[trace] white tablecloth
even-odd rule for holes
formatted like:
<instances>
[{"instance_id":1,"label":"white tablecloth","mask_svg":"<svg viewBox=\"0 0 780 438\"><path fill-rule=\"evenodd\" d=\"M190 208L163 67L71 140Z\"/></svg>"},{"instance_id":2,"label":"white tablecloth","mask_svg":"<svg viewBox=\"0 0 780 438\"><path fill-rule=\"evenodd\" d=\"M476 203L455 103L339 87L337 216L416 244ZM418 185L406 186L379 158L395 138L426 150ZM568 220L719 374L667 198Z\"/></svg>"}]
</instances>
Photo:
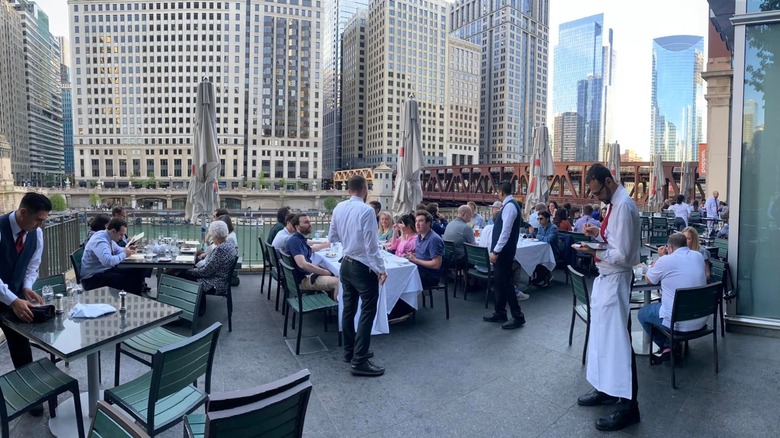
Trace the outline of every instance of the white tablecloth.
<instances>
[{"instance_id":1,"label":"white tablecloth","mask_svg":"<svg viewBox=\"0 0 780 438\"><path fill-rule=\"evenodd\" d=\"M388 315L400 298L414 308L418 308L418 295L423 289L416 265L404 259L384 251L382 252L385 262L385 266L388 277L385 283L379 287L378 307L372 330L372 335L385 334L389 333ZM335 274L339 274L341 264L339 262L342 256L339 252L336 257L326 257L325 253L332 250L322 250L313 254L312 262L320 265ZM339 305L339 329L341 330L343 307L343 286L339 283L338 301ZM355 318L356 326L360 315L360 306Z\"/></svg>"},{"instance_id":2,"label":"white tablecloth","mask_svg":"<svg viewBox=\"0 0 780 438\"><path fill-rule=\"evenodd\" d=\"M537 265L542 265L551 271L555 270L556 264L554 254L551 247L548 243L536 241L529 239L519 239L515 255L515 260L520 264L522 269L529 277L532 276ZM486 241L480 238L479 244L486 247Z\"/></svg>"}]
</instances>

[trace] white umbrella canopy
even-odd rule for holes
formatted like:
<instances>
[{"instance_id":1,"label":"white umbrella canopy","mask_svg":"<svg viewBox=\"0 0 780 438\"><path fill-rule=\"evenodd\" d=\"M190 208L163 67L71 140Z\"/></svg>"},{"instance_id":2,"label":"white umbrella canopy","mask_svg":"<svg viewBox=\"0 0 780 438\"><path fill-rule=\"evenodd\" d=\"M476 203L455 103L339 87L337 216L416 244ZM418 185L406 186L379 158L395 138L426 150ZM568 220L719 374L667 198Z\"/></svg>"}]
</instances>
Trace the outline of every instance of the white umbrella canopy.
<instances>
[{"instance_id":1,"label":"white umbrella canopy","mask_svg":"<svg viewBox=\"0 0 780 438\"><path fill-rule=\"evenodd\" d=\"M550 189L547 177L554 175L554 164L551 151L548 144L549 136L547 126L540 126L535 128L533 137L532 150L529 169L529 185L526 200L526 213L529 214L533 211L535 204L542 202L546 203L548 199Z\"/></svg>"},{"instance_id":2,"label":"white umbrella canopy","mask_svg":"<svg viewBox=\"0 0 780 438\"><path fill-rule=\"evenodd\" d=\"M689 196L693 189L695 184L693 171L691 166L689 162L681 162L681 171L680 194L684 195L687 202L691 203L691 197Z\"/></svg>"},{"instance_id":3,"label":"white umbrella canopy","mask_svg":"<svg viewBox=\"0 0 780 438\"><path fill-rule=\"evenodd\" d=\"M613 179L617 184L621 183L620 177L621 153L621 149L619 144L616 142L609 145L608 152L608 157L607 166L611 173Z\"/></svg>"},{"instance_id":4,"label":"white umbrella canopy","mask_svg":"<svg viewBox=\"0 0 780 438\"><path fill-rule=\"evenodd\" d=\"M417 101L411 95L405 102L402 122L403 130L403 138L399 154L393 199L393 211L398 215L412 213L418 204L422 202L423 198L420 176L424 161L422 149L420 121Z\"/></svg>"},{"instance_id":5,"label":"white umbrella canopy","mask_svg":"<svg viewBox=\"0 0 780 438\"><path fill-rule=\"evenodd\" d=\"M650 178L650 194L648 197L648 208L653 211L660 211L664 201L663 188L666 182L660 153L653 156L653 166Z\"/></svg>"},{"instance_id":6,"label":"white umbrella canopy","mask_svg":"<svg viewBox=\"0 0 780 438\"><path fill-rule=\"evenodd\" d=\"M204 233L206 218L211 216L219 203L219 199L217 179L219 175L221 163L218 154L216 120L215 93L213 84L205 80L199 84L197 94L194 133L194 144L189 188L185 212L185 219L192 222L200 218Z\"/></svg>"}]
</instances>

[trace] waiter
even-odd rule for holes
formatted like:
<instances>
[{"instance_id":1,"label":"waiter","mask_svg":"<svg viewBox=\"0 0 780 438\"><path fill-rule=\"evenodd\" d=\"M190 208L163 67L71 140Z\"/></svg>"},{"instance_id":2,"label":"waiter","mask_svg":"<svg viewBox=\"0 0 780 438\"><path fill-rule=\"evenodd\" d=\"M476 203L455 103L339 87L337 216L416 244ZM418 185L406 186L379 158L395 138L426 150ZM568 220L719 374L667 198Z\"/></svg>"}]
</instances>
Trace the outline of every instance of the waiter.
<instances>
[{"instance_id":1,"label":"waiter","mask_svg":"<svg viewBox=\"0 0 780 438\"><path fill-rule=\"evenodd\" d=\"M17 210L6 215L0 216L0 255L3 261L0 265L0 312L4 314L13 313L19 320L29 323L34 318L31 309L35 303L43 304L43 299L31 289L37 278L43 250L43 236L42 227L52 208L52 204L46 196L29 191L23 198ZM11 358L16 370L32 362L32 354L29 340L5 326L4 321L0 318L0 326L6 337ZM44 410L39 406L29 411L32 416L40 416Z\"/></svg>"},{"instance_id":2,"label":"waiter","mask_svg":"<svg viewBox=\"0 0 780 438\"><path fill-rule=\"evenodd\" d=\"M385 372L384 368L373 364L370 360L374 353L369 350L372 327L377 310L379 287L387 278L383 260L380 250L375 210L365 202L368 192L366 180L361 176L351 176L347 183L350 199L339 203L334 210L328 236L330 242L343 242L343 256L339 275L343 288L343 314L342 323L345 354L344 361L351 362L351 374L359 376L380 376ZM354 321L358 306L358 299L362 302L357 331Z\"/></svg>"},{"instance_id":3,"label":"waiter","mask_svg":"<svg viewBox=\"0 0 780 438\"><path fill-rule=\"evenodd\" d=\"M637 400L637 379L635 358L630 337L630 317L629 306L633 266L639 263L641 237L640 232L640 219L637 207L623 186L615 182L608 168L601 164L594 164L587 173L586 180L592 195L608 205L607 212L600 228L586 223L582 233L608 243L608 249L595 251L587 246L574 246L577 250L593 255L600 274L594 281L591 299L591 325L588 349L587 378L595 390L578 398L578 404L582 406L593 406L617 403L617 410L609 415L598 419L595 424L597 429L605 431L620 430L641 420Z\"/></svg>"}]
</instances>

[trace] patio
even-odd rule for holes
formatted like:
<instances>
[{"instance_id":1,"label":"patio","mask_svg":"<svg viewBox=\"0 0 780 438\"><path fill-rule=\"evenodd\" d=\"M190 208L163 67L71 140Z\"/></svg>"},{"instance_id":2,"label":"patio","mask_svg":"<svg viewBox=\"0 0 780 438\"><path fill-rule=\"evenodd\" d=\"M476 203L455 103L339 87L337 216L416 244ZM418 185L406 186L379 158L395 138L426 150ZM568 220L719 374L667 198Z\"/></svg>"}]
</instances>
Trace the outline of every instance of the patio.
<instances>
[{"instance_id":1,"label":"patio","mask_svg":"<svg viewBox=\"0 0 780 438\"><path fill-rule=\"evenodd\" d=\"M269 382L308 367L314 388L308 409L304 435L314 437L373 436L461 436L465 437L572 436L602 435L592 427L596 418L608 412L611 407L585 408L576 405L576 397L590 390L580 362L585 324L576 322L574 343L570 348L567 341L572 302L570 286L564 284L561 270L547 290L530 289L531 299L521 303L527 319L525 327L510 332L480 320L486 312L479 293L471 293L469 301L451 298L451 318L445 321L442 294L434 295L436 308L420 309L415 322L410 321L391 327L392 334L372 337L377 364L387 367L386 375L378 378L351 377L333 331L323 332L320 316L310 316L305 323L304 336L319 336L329 351L294 357L282 338L283 317L265 297L258 294L260 276L243 274L240 287L234 288L234 331L230 333L223 327L217 349L211 390L229 391ZM646 357L638 356L639 394L642 422L620 433L637 436L775 436L780 434L780 399L780 339L727 332L725 339L719 338L720 375L714 375L710 337L691 342L691 354L677 370L678 390L671 390L668 366L650 367ZM28 438L50 437L46 420L25 415L12 424L11 435ZM224 299L210 297L207 314L201 319L200 328L227 319ZM102 352L102 384L106 389L113 385L113 350ZM122 383L149 369L126 358L122 362ZM65 371L79 379L80 389L86 390L86 360L77 360ZM6 346L0 347L0 374L13 369ZM181 437L181 424L159 436ZM34 349L36 359L43 354Z\"/></svg>"}]
</instances>

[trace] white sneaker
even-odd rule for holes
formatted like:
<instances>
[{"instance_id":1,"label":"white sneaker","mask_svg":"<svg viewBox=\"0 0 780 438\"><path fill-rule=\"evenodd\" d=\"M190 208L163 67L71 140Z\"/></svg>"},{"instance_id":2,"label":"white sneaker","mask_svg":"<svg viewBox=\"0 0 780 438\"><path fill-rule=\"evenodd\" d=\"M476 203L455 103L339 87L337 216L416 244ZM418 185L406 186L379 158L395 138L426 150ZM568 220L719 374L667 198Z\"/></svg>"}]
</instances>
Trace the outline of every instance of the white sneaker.
<instances>
[{"instance_id":1,"label":"white sneaker","mask_svg":"<svg viewBox=\"0 0 780 438\"><path fill-rule=\"evenodd\" d=\"M525 293L521 290L516 290L516 295L519 301L524 301L529 299L530 297L531 296Z\"/></svg>"}]
</instances>

